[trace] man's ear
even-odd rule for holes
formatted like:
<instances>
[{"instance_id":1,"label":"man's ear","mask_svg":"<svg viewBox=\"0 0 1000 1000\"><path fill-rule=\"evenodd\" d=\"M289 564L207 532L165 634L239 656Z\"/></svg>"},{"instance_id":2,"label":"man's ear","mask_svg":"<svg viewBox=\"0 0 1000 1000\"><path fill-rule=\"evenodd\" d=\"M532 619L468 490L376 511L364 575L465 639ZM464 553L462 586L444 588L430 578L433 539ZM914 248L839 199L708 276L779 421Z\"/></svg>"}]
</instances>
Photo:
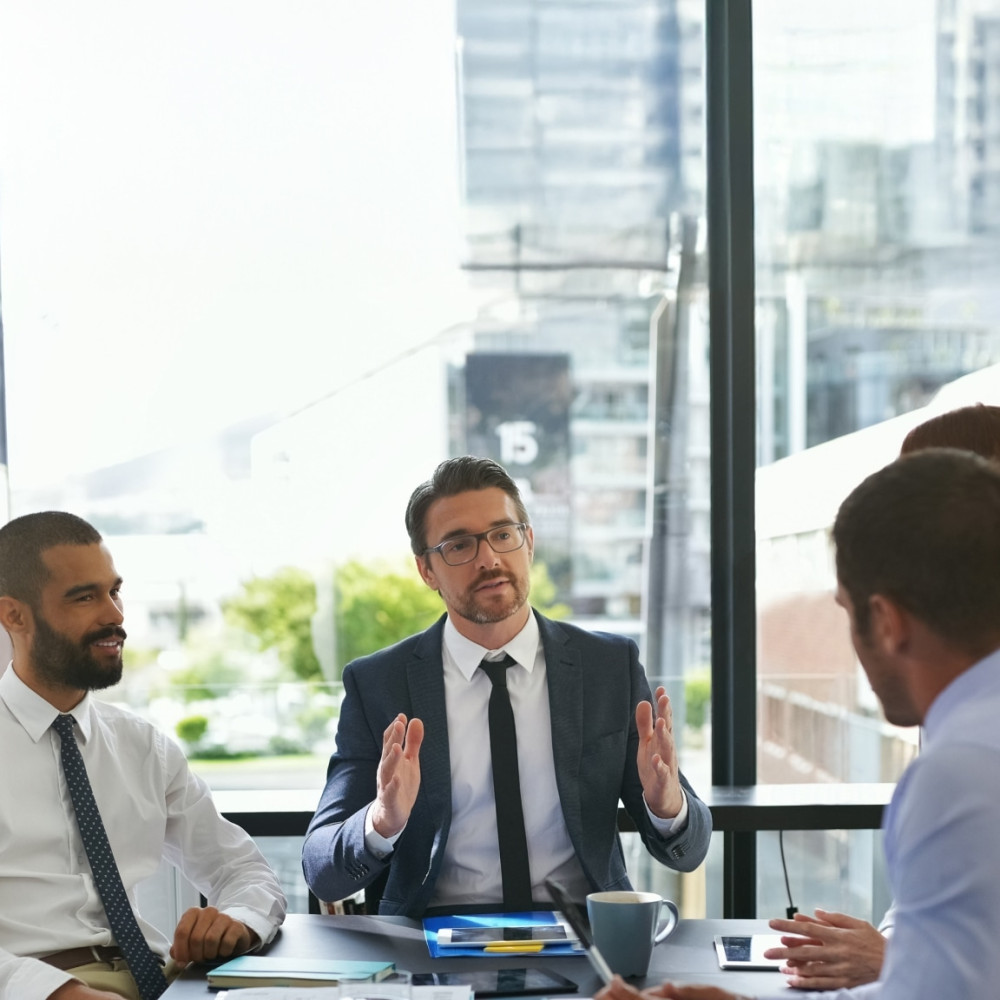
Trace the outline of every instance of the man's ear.
<instances>
[{"instance_id":1,"label":"man's ear","mask_svg":"<svg viewBox=\"0 0 1000 1000\"><path fill-rule=\"evenodd\" d=\"M430 568L427 556L415 556L415 561L419 574L426 585L431 589L436 591L439 590L434 573Z\"/></svg>"},{"instance_id":2,"label":"man's ear","mask_svg":"<svg viewBox=\"0 0 1000 1000\"><path fill-rule=\"evenodd\" d=\"M0 625L12 636L29 631L33 624L33 617L30 607L27 603L9 596L2 596L0 600Z\"/></svg>"},{"instance_id":3,"label":"man's ear","mask_svg":"<svg viewBox=\"0 0 1000 1000\"><path fill-rule=\"evenodd\" d=\"M883 652L895 654L904 650L909 643L911 631L909 613L887 595L875 594L869 598L870 626L871 641L879 646Z\"/></svg>"}]
</instances>

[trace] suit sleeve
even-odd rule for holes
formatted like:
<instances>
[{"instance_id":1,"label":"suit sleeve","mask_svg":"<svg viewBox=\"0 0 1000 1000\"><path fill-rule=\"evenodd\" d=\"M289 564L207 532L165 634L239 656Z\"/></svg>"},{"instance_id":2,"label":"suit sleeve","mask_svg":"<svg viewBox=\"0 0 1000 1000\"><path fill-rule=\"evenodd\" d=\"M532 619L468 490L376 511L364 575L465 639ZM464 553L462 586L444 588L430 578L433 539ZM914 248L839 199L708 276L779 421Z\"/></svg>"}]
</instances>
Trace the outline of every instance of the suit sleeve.
<instances>
[{"instance_id":1,"label":"suit sleeve","mask_svg":"<svg viewBox=\"0 0 1000 1000\"><path fill-rule=\"evenodd\" d=\"M364 822L368 806L375 800L377 770L381 755L381 730L376 735L366 715L353 666L349 664L344 673L345 694L337 730L337 747L329 762L326 784L317 809L307 831L302 856L304 877L312 892L323 901L336 901L352 895L370 884L389 866L393 854L381 859L365 847Z\"/></svg>"},{"instance_id":2,"label":"suit sleeve","mask_svg":"<svg viewBox=\"0 0 1000 1000\"><path fill-rule=\"evenodd\" d=\"M670 868L684 872L693 871L701 864L708 852L712 829L712 820L710 811L681 772L679 778L688 800L688 818L684 827L672 834L664 835L657 831L651 822L645 807L638 772L637 759L639 739L633 712L629 733L627 767L622 790L622 802L633 821L644 845L653 857ZM642 700L652 701L652 695L634 643L630 643L630 679L634 706Z\"/></svg>"}]
</instances>

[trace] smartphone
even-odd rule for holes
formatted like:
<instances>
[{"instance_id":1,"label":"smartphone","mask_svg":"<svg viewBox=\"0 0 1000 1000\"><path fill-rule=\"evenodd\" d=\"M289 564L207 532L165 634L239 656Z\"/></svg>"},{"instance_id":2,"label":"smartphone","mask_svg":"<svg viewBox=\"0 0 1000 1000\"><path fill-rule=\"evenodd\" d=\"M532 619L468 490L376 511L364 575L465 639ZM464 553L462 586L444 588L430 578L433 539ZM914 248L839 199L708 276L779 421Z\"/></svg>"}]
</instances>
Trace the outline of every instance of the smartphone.
<instances>
[{"instance_id":1,"label":"smartphone","mask_svg":"<svg viewBox=\"0 0 1000 1000\"><path fill-rule=\"evenodd\" d=\"M781 935L756 934L743 936L715 936L714 941L720 967L724 969L763 970L775 970L784 965L784 959L764 959L763 952L767 949L781 946Z\"/></svg>"},{"instance_id":2,"label":"smartphone","mask_svg":"<svg viewBox=\"0 0 1000 1000\"><path fill-rule=\"evenodd\" d=\"M476 947L499 943L539 943L543 944L566 943L571 941L566 932L566 928L558 923L549 925L527 925L498 927L472 926L441 927L437 932L437 942L440 947Z\"/></svg>"},{"instance_id":3,"label":"smartphone","mask_svg":"<svg viewBox=\"0 0 1000 1000\"><path fill-rule=\"evenodd\" d=\"M578 993L578 985L565 977L546 969L530 968L516 968L497 970L477 970L470 972L440 973L412 973L411 984L415 986L470 986L477 998L482 997L542 995L557 993Z\"/></svg>"}]
</instances>

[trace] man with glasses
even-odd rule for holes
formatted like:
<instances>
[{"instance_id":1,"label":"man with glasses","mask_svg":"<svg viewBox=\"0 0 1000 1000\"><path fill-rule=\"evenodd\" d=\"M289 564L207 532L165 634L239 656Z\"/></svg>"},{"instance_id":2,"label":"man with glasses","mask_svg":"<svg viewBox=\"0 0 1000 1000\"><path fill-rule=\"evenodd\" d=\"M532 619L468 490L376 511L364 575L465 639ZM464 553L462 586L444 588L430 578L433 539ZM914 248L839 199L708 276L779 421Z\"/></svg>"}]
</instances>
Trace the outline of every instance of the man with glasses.
<instances>
[{"instance_id":1,"label":"man with glasses","mask_svg":"<svg viewBox=\"0 0 1000 1000\"><path fill-rule=\"evenodd\" d=\"M648 851L664 865L686 872L698 867L708 850L711 815L678 769L669 700L661 687L653 700L633 641L551 621L529 608L528 599L534 536L518 488L503 468L490 460L466 456L444 462L410 497L405 522L423 582L440 594L448 613L426 631L348 665L344 673L345 695L327 783L303 847L303 866L309 887L322 900L340 900L365 888L370 907L378 897L380 913L420 917L428 914L552 908L543 881L555 877L580 901L591 891L630 888L616 825L619 800L629 812Z\"/></svg>"}]
</instances>

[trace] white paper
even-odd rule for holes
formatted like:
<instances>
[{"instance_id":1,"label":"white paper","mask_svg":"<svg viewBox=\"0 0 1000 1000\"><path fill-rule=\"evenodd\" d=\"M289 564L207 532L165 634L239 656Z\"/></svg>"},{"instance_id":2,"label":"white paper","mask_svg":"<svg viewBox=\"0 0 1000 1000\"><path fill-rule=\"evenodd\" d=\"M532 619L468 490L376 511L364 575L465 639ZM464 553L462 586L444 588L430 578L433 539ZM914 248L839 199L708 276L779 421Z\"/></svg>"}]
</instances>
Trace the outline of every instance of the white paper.
<instances>
[{"instance_id":1,"label":"white paper","mask_svg":"<svg viewBox=\"0 0 1000 1000\"><path fill-rule=\"evenodd\" d=\"M366 985L367 989L331 987L264 987L232 988L216 994L217 1000L365 1000L371 998L394 1000L472 1000L472 987L459 985L454 986L432 985L411 987L405 984L393 984L371 983Z\"/></svg>"}]
</instances>

